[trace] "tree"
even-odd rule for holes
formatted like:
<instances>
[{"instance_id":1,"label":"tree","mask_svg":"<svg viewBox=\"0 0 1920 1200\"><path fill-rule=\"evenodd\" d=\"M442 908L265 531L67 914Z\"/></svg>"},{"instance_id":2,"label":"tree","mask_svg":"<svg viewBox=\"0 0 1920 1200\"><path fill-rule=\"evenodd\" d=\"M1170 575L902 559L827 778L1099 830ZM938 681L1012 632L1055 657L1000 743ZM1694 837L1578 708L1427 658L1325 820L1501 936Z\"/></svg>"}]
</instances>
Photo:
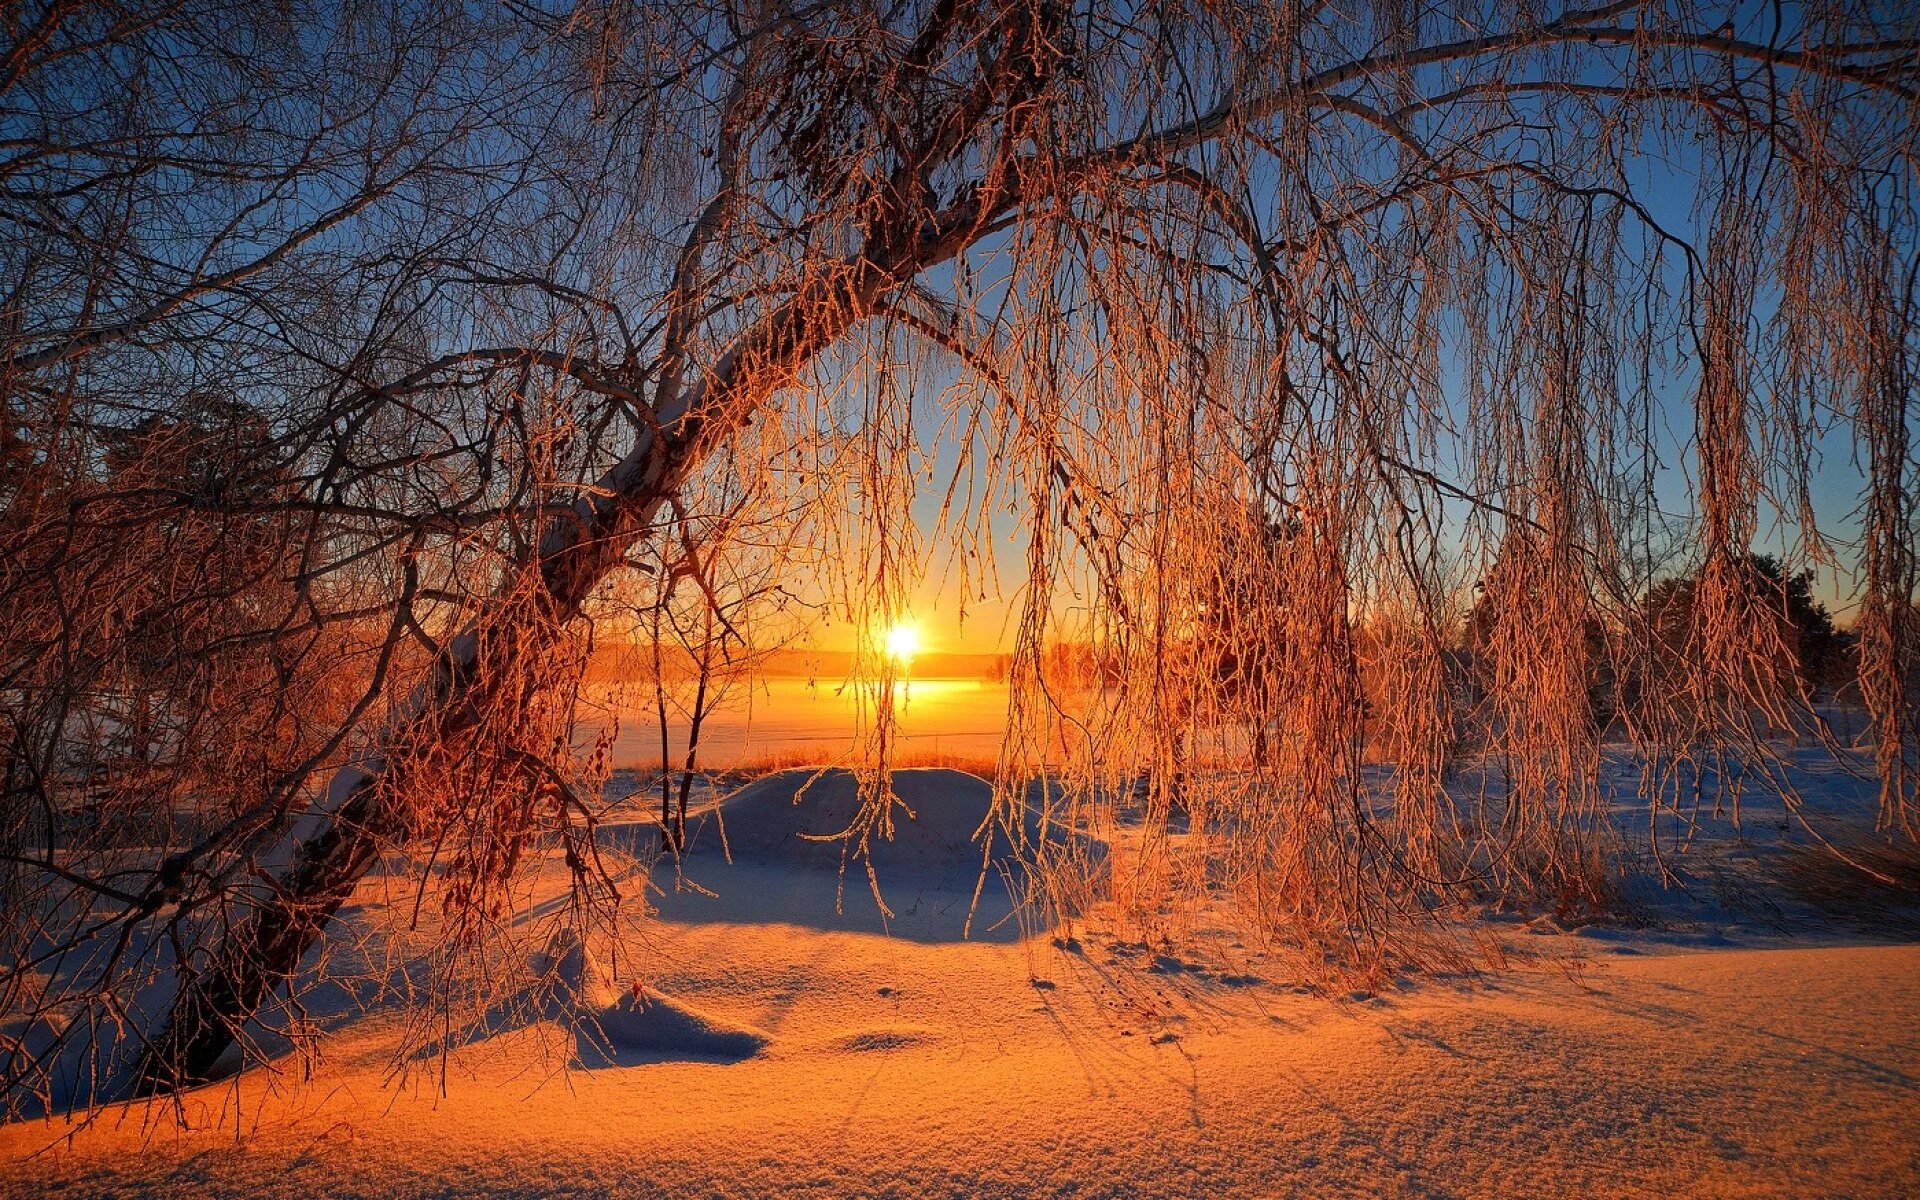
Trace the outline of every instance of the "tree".
<instances>
[{"instance_id":1,"label":"tree","mask_svg":"<svg viewBox=\"0 0 1920 1200\"><path fill-rule=\"evenodd\" d=\"M1476 7L1069 6L1049 0L687 5L665 20L611 1L570 8L291 7L271 18L191 0L153 15L56 2L10 14L4 72L5 377L9 450L89 490L100 433L210 390L258 401L289 474L275 511L310 517L293 591L310 602L293 623L375 623L360 690L319 752L278 771L236 823L104 884L19 831L8 856L47 888L81 888L95 912L33 936L73 948L125 936L132 963L43 993L50 1006L135 992L173 998L132 1021L133 1074L155 1088L201 1079L303 960L380 855L453 839L467 847L450 900L460 912L497 894L537 835L573 836L567 663L603 592L705 472L802 457L851 413L856 449L808 482L818 503L894 497L916 467L894 435L929 395L1026 513L1031 578L1022 653L1039 655L1055 582L1088 575L1133 681L1156 669L1150 629L1239 512L1295 513L1286 587L1268 599L1283 635L1286 751L1267 787L1221 806L1226 852L1260 917L1372 971L1399 960L1406 842L1448 836L1440 826L1382 828L1363 799L1355 614L1386 600L1442 611L1455 546L1547 618L1511 621L1496 689L1505 711L1559 716L1508 724L1541 837L1577 837L1593 749L1574 644L1622 580L1649 497L1636 483L1670 450L1651 430L1657 348L1675 342L1698 369L1702 484L1722 558L1755 504L1755 423L1786 444L1841 411L1870 450L1868 605L1887 632L1866 641L1890 821L1910 820L1913 741L1904 740L1915 548L1904 400L1914 361L1914 17L1838 3L1789 12L1620 2L1503 13ZM1697 222L1658 204L1640 152L1663 137L1700 140ZM1115 716L1133 746L1167 746L1144 687ZM67 516L15 500L6 517L17 544L42 544ZM99 535L168 521L179 497L144 504ZM1760 359L1778 366L1763 402L1736 385ZM1769 319L1751 300L1763 279L1790 297ZM103 1076L125 1079L127 1053L106 1049ZM9 661L46 665L45 652L19 640Z\"/></svg>"},{"instance_id":2,"label":"tree","mask_svg":"<svg viewBox=\"0 0 1920 1200\"><path fill-rule=\"evenodd\" d=\"M1273 696L1285 654L1272 618L1276 607L1274 593L1285 587L1284 569L1288 542L1298 534L1298 521L1276 520L1252 513L1240 536L1221 548L1220 560L1202 580L1198 620L1205 678L1225 692L1228 710L1251 717L1251 760L1257 766L1268 761Z\"/></svg>"},{"instance_id":3,"label":"tree","mask_svg":"<svg viewBox=\"0 0 1920 1200\"><path fill-rule=\"evenodd\" d=\"M662 843L676 857L686 848L688 807L701 749L701 735L707 719L740 689L752 690L758 666L791 635L794 596L780 582L803 558L792 542L793 526L779 518L781 505L743 482L751 477L735 474L719 481L717 491L691 506L676 502L670 524L648 545L647 582L630 600L637 637L638 676L649 686L658 729ZM669 751L671 726L676 720L685 727L687 747L677 765ZM767 537L753 537L752 526L770 525Z\"/></svg>"},{"instance_id":4,"label":"tree","mask_svg":"<svg viewBox=\"0 0 1920 1200\"><path fill-rule=\"evenodd\" d=\"M1833 620L1827 608L1812 597L1813 573L1807 570L1788 575L1775 556L1750 554L1743 563L1751 587L1765 605L1783 621L1792 634L1787 646L1793 660L1788 664L1801 684L1812 689L1831 684L1840 644ZM1686 662L1685 648L1697 622L1696 599L1701 576L1697 573L1662 580L1649 590L1642 603L1643 617L1661 661L1669 664Z\"/></svg>"}]
</instances>

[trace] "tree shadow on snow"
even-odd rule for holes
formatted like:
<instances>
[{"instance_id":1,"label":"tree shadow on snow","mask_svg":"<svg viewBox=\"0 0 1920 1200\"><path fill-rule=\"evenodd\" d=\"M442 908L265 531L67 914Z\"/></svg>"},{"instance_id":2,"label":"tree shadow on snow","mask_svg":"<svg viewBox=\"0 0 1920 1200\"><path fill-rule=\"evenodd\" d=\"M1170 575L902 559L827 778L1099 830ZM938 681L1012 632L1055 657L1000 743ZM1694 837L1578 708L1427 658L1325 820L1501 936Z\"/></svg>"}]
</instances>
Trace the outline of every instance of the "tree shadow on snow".
<instances>
[{"instance_id":1,"label":"tree shadow on snow","mask_svg":"<svg viewBox=\"0 0 1920 1200\"><path fill-rule=\"evenodd\" d=\"M690 822L687 848L677 863L667 858L654 871L659 917L677 923L789 924L830 931L876 933L927 943L967 940L1009 943L1050 928L1037 906L1022 904L1029 877L1028 858L1037 851L1092 861L1105 850L1097 840L1064 830L1033 796L1017 809L1017 820L993 808L993 787L979 778L952 769L895 771L891 837L875 831L862 847L845 835L861 813L857 784L850 772L782 771L755 781ZM638 849L659 834L651 821L601 831Z\"/></svg>"}]
</instances>

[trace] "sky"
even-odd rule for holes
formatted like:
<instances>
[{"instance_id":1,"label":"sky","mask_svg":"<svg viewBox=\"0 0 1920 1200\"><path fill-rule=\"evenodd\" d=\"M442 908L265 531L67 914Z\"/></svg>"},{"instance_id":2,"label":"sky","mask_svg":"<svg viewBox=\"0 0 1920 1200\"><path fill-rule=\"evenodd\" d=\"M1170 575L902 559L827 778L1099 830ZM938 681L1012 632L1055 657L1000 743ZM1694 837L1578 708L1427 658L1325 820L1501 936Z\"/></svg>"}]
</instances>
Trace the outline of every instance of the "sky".
<instances>
[{"instance_id":1,"label":"sky","mask_svg":"<svg viewBox=\"0 0 1920 1200\"><path fill-rule=\"evenodd\" d=\"M1019 496L1007 490L993 512L988 540L999 586L964 588L951 567L957 546L937 530L942 499L962 455L942 414L938 395L945 381L936 368L919 380L913 425L929 470L918 474L911 508L926 552L922 578L907 607L926 652L989 653L1008 650L1018 613L1027 552L1024 522L1012 508ZM1820 533L1832 546L1837 562L1808 561L1799 549L1803 541L1791 503L1775 508L1764 491L1754 549L1815 571L1815 595L1845 621L1855 609L1853 563L1859 531L1859 499L1865 477L1846 421L1833 417L1807 447L1759 446L1773 464L1774 495L1791 496L1786 474L1805 466L1812 515ZM1704 161L1694 135L1649 129L1642 134L1638 154L1627 162L1625 183L1650 216L1664 228L1698 247L1706 243L1701 210L1701 180L1718 169ZM1685 531L1695 515L1696 462L1691 448L1694 426L1692 396L1698 380L1690 360L1654 381L1657 463L1651 477L1651 503L1673 530ZM852 649L858 634L843 621L816 630L814 644L832 650ZM1670 254L1664 284L1675 297L1687 294L1677 255ZM1746 18L1764 34L1784 12L1755 5ZM1763 295L1755 318L1764 323L1775 300ZM1684 539L1674 569L1690 568ZM978 256L991 257L997 247L987 244ZM1754 398L1756 412L1767 405L1764 396Z\"/></svg>"}]
</instances>

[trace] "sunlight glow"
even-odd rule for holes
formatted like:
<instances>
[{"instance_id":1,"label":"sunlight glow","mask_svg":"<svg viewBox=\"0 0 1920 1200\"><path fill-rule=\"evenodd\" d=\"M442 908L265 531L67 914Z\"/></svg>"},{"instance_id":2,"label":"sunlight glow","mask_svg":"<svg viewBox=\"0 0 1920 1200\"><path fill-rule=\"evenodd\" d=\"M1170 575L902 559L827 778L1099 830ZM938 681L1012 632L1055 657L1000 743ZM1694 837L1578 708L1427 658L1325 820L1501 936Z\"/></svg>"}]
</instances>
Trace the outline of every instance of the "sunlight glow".
<instances>
[{"instance_id":1,"label":"sunlight glow","mask_svg":"<svg viewBox=\"0 0 1920 1200\"><path fill-rule=\"evenodd\" d=\"M910 666L920 647L919 635L915 625L903 621L889 629L885 635L884 648L887 656L901 666Z\"/></svg>"}]
</instances>

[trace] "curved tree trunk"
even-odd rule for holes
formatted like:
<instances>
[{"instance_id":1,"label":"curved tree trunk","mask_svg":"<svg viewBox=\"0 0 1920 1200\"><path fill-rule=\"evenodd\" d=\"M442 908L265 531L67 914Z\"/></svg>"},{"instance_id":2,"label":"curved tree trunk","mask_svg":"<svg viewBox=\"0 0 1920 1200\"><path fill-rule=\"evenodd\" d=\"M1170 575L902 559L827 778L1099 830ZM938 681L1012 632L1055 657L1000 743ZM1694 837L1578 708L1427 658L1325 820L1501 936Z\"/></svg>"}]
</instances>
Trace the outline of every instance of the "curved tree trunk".
<instances>
[{"instance_id":1,"label":"curved tree trunk","mask_svg":"<svg viewBox=\"0 0 1920 1200\"><path fill-rule=\"evenodd\" d=\"M240 1031L283 981L290 979L311 946L378 857L387 836L378 802L377 777L365 774L319 836L300 845L294 867L277 881L252 918L222 940L211 960L185 980L163 1032L146 1047L134 1086L139 1095L205 1083Z\"/></svg>"},{"instance_id":2,"label":"curved tree trunk","mask_svg":"<svg viewBox=\"0 0 1920 1200\"><path fill-rule=\"evenodd\" d=\"M472 724L475 707L464 701L488 682L477 635L471 628L455 638L398 719L385 730L374 753L337 771L316 814L296 825L261 870L251 915L222 935L203 964L181 963L181 987L158 1034L147 1038L132 1081L135 1092L147 1094L201 1083L278 986L291 979L330 921L383 851L405 833L405 814L389 810L379 783L390 755L409 738L457 736ZM542 537L537 554L546 619L559 624L577 616L590 593L624 558L720 437L742 426L805 365L879 307L882 300L901 280L957 253L979 221L972 202L959 205L903 254L859 254L745 333L702 382L663 399L654 413L661 436L646 437Z\"/></svg>"},{"instance_id":3,"label":"curved tree trunk","mask_svg":"<svg viewBox=\"0 0 1920 1200\"><path fill-rule=\"evenodd\" d=\"M134 1089L143 1094L204 1083L243 1028L283 983L290 981L333 917L384 851L406 836L407 815L387 802L380 784L388 762L409 738L457 739L470 730L481 707L469 702L489 682L476 633L470 628L452 641L398 718L385 729L375 753L339 768L313 815L296 824L264 865L263 880L250 894L251 915L223 935L204 962L181 964L182 984L160 1034L147 1041L135 1078ZM603 489L624 482L611 504L589 510L586 502L542 541L539 567L547 619L559 623L574 617L593 588L623 557L698 457L693 442L663 441L658 455L641 446L602 480Z\"/></svg>"}]
</instances>

